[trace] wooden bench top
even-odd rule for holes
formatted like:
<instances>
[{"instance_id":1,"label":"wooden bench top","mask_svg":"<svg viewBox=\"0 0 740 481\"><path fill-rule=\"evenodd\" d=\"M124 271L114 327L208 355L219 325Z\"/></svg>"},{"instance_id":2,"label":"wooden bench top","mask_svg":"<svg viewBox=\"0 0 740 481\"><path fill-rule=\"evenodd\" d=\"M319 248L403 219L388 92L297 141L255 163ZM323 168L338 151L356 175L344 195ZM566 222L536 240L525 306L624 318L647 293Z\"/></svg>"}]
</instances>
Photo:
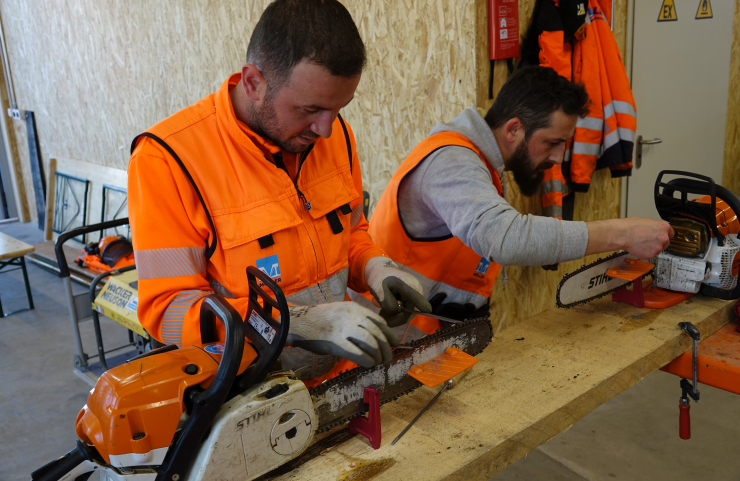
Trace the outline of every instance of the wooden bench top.
<instances>
[{"instance_id":1,"label":"wooden bench top","mask_svg":"<svg viewBox=\"0 0 740 481\"><path fill-rule=\"evenodd\" d=\"M357 436L328 450L294 470L274 478L282 481L359 480L486 480L577 421L600 405L691 348L691 339L677 324L684 321L692 322L700 331L703 339L727 324L734 301L725 301L697 295L681 304L662 310L639 309L624 303L616 304L607 298L567 310L553 308L498 333L468 374L455 388L445 392L395 446L389 444L437 391L422 386L413 392L381 407L382 439L380 450L373 450L365 438ZM676 381L676 399L681 395Z\"/></svg>"},{"instance_id":2,"label":"wooden bench top","mask_svg":"<svg viewBox=\"0 0 740 481\"><path fill-rule=\"evenodd\" d=\"M0 260L7 260L19 257L34 251L34 247L24 242L18 240L6 234L0 233Z\"/></svg>"}]
</instances>

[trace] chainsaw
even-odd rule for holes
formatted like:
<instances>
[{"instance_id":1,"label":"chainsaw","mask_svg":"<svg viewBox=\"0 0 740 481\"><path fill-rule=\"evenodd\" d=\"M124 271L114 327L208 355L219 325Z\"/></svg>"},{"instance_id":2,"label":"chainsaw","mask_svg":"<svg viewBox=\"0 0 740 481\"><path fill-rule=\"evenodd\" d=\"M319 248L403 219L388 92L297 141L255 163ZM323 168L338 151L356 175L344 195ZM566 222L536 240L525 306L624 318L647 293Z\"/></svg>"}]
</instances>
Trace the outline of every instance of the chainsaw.
<instances>
[{"instance_id":1,"label":"chainsaw","mask_svg":"<svg viewBox=\"0 0 740 481\"><path fill-rule=\"evenodd\" d=\"M103 481L152 481L251 480L273 470L303 453L317 434L343 424L367 411L363 398L363 389L371 385L380 392L380 405L389 402L415 389L422 384L406 373L412 365L431 360L452 346L472 355L480 353L491 341L493 333L488 317L467 320L420 339L394 352L391 364L350 370L309 390L292 371L271 371L283 348L290 324L288 305L280 287L258 269L249 266L247 273L249 288L249 303L245 322L226 300L215 294L205 297L201 309L200 323L202 345L183 348L172 345L148 352L102 374L76 419L77 444L73 450L31 473L33 481L86 480L97 471ZM225 342L217 343L216 319L225 326Z\"/></svg>"},{"instance_id":2,"label":"chainsaw","mask_svg":"<svg viewBox=\"0 0 740 481\"><path fill-rule=\"evenodd\" d=\"M653 286L657 288L672 291L702 294L727 300L740 298L740 285L737 280L740 269L740 220L740 199L727 189L717 184L707 176L680 171L662 171L656 180L654 194L656 208L661 218L669 222L675 233L668 247L653 259L654 269L644 273L642 277L651 275L655 278ZM592 301L630 285L633 281L607 275L607 271L617 268L633 256L625 252L618 252L596 261L564 276L557 289L556 302L559 307L568 308ZM676 175L681 177L663 183L664 175Z\"/></svg>"}]
</instances>

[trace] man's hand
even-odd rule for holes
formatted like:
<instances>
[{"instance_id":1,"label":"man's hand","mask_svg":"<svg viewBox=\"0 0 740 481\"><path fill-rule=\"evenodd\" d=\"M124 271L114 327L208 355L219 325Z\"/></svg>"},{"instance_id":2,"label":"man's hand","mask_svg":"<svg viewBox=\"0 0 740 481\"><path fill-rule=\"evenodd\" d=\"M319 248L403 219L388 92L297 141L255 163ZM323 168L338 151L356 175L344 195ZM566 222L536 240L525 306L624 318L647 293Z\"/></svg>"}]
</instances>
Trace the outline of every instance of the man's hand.
<instances>
[{"instance_id":1,"label":"man's hand","mask_svg":"<svg viewBox=\"0 0 740 481\"><path fill-rule=\"evenodd\" d=\"M399 339L382 318L368 309L353 302L338 302L313 306L290 306L290 328L285 345L306 349L317 354L336 355L354 362L363 367L371 367L380 363L389 364L392 358L391 346L396 346L400 343Z\"/></svg>"},{"instance_id":2,"label":"man's hand","mask_svg":"<svg viewBox=\"0 0 740 481\"><path fill-rule=\"evenodd\" d=\"M670 239L675 235L674 231L668 222L638 217L632 217L624 219L628 224L627 243L623 249L641 259L649 259L655 257L664 249L668 247Z\"/></svg>"},{"instance_id":3,"label":"man's hand","mask_svg":"<svg viewBox=\"0 0 740 481\"><path fill-rule=\"evenodd\" d=\"M656 256L664 249L668 247L670 239L676 234L667 222L638 217L631 217L624 219L615 219L600 221L588 222L589 240L586 255L622 249L641 259L650 259Z\"/></svg>"},{"instance_id":4,"label":"man's hand","mask_svg":"<svg viewBox=\"0 0 740 481\"><path fill-rule=\"evenodd\" d=\"M422 287L416 278L411 275L400 270L393 261L385 257L374 257L367 262L365 269L365 279L371 293L381 307L380 315L387 321L388 326L395 327L407 323L414 314L408 313L400 310L399 302L408 309L416 310L422 313L431 313L432 307L424 296Z\"/></svg>"}]
</instances>

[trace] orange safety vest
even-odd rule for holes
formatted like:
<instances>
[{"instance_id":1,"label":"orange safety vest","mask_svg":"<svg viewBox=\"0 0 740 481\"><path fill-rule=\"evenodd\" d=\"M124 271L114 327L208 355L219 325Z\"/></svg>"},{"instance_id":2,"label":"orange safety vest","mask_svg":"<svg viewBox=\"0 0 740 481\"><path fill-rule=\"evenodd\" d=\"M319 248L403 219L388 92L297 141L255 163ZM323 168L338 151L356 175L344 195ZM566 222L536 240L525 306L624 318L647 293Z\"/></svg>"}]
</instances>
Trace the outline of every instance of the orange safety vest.
<instances>
[{"instance_id":1,"label":"orange safety vest","mask_svg":"<svg viewBox=\"0 0 740 481\"><path fill-rule=\"evenodd\" d=\"M183 346L200 344L199 311L201 299L215 291L225 297L243 317L248 305L247 265L264 270L282 289L290 303L305 305L344 301L348 285L359 292L367 291L363 270L368 259L385 253L371 242L362 210L362 180L351 127L338 116L329 139L320 138L301 155L296 184L280 163L282 154L277 146L253 132L235 117L228 90L242 78L238 72L226 80L218 91L153 126L134 140L129 168L129 211L139 282L138 316L143 326L158 340ZM225 335L219 325L220 340Z\"/></svg>"},{"instance_id":2,"label":"orange safety vest","mask_svg":"<svg viewBox=\"0 0 740 481\"><path fill-rule=\"evenodd\" d=\"M427 299L442 291L447 294L446 302L468 303L481 298L489 300L493 285L501 266L494 262L490 262L451 234L443 237L433 238L412 238L406 231L398 209L399 186L415 168L432 153L445 146L459 146L469 148L477 154L488 169L498 192L502 195L502 187L496 171L491 167L475 144L461 134L450 132L440 132L429 137L416 146L396 171L378 202L370 221L370 235L375 243L386 251L389 257L420 280ZM429 335L440 328L440 321L418 314L410 323Z\"/></svg>"}]
</instances>

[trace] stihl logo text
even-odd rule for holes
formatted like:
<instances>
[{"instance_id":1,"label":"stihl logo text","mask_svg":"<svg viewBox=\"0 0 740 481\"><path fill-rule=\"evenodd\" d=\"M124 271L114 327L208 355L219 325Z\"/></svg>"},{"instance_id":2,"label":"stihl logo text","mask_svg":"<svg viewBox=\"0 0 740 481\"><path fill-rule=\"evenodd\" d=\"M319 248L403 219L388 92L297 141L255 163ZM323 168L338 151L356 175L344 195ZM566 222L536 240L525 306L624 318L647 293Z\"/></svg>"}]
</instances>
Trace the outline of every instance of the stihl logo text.
<instances>
[{"instance_id":1,"label":"stihl logo text","mask_svg":"<svg viewBox=\"0 0 740 481\"><path fill-rule=\"evenodd\" d=\"M271 405L257 411L244 420L243 420L236 424L240 428L253 424L261 419L266 417L272 413L272 405Z\"/></svg>"},{"instance_id":2,"label":"stihl logo text","mask_svg":"<svg viewBox=\"0 0 740 481\"><path fill-rule=\"evenodd\" d=\"M599 275L592 278L590 280L588 289L598 286L606 282L611 280L613 278L605 274L603 274Z\"/></svg>"}]
</instances>

